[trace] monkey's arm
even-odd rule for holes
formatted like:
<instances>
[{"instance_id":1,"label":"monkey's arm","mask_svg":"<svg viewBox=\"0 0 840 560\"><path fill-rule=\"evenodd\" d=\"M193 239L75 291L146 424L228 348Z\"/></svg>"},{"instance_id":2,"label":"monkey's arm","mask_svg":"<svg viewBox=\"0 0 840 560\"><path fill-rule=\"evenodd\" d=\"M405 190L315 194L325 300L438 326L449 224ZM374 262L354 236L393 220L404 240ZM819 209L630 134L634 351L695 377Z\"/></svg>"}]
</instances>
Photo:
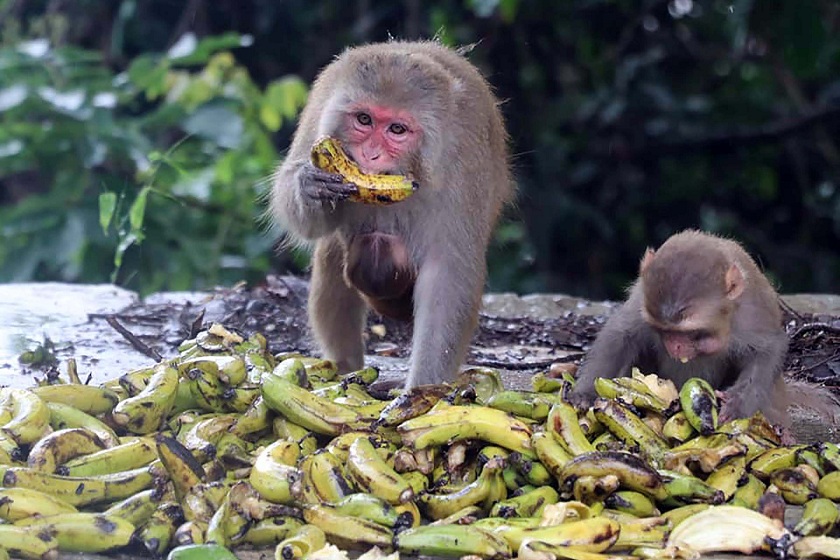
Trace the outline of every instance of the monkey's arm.
<instances>
[{"instance_id":1,"label":"monkey's arm","mask_svg":"<svg viewBox=\"0 0 840 560\"><path fill-rule=\"evenodd\" d=\"M736 349L736 364L739 368L740 374L733 384L725 390L726 397L720 414L723 421L750 416L759 410L771 409L778 403L773 403L775 383L781 375L788 344L787 334L783 331L771 334L762 333L752 336L753 340L738 341L740 347Z\"/></svg>"},{"instance_id":2,"label":"monkey's arm","mask_svg":"<svg viewBox=\"0 0 840 560\"><path fill-rule=\"evenodd\" d=\"M577 380L570 397L579 406L589 406L596 397L594 382L597 377L604 377L608 378L628 376L633 365L637 363L643 352L653 344L653 333L642 319L638 294L635 289L626 302L612 315L599 333L578 371Z\"/></svg>"},{"instance_id":3,"label":"monkey's arm","mask_svg":"<svg viewBox=\"0 0 840 560\"><path fill-rule=\"evenodd\" d=\"M292 159L291 154L277 172L271 200L272 210L284 229L304 239L316 239L333 232L341 220L342 211L341 202L358 191L358 186L344 182L342 176L318 169L305 159Z\"/></svg>"}]
</instances>

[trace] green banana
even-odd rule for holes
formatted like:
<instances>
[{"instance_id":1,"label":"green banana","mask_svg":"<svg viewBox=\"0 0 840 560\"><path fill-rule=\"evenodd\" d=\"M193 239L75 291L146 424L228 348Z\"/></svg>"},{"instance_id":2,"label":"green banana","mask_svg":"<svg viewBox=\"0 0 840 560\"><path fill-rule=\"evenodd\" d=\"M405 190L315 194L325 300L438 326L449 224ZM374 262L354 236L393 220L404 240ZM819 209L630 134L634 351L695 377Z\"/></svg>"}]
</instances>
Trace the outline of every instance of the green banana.
<instances>
[{"instance_id":1,"label":"green banana","mask_svg":"<svg viewBox=\"0 0 840 560\"><path fill-rule=\"evenodd\" d=\"M258 395L243 413L237 417L234 423L228 430L239 437L243 437L269 429L272 425L271 421L273 413L261 395Z\"/></svg>"},{"instance_id":2,"label":"green banana","mask_svg":"<svg viewBox=\"0 0 840 560\"><path fill-rule=\"evenodd\" d=\"M86 455L100 451L105 447L104 443L92 432L84 428L68 428L55 431L45 436L32 446L28 459L28 465L31 469L47 473L55 473L58 467L69 460L82 455Z\"/></svg>"},{"instance_id":3,"label":"green banana","mask_svg":"<svg viewBox=\"0 0 840 560\"><path fill-rule=\"evenodd\" d=\"M56 402L46 402L47 406L50 412L50 418L49 423L53 430L58 430L70 428L82 428L93 432L106 447L113 447L119 444L119 439L112 428L97 418L78 409L70 405Z\"/></svg>"},{"instance_id":4,"label":"green banana","mask_svg":"<svg viewBox=\"0 0 840 560\"><path fill-rule=\"evenodd\" d=\"M416 450L467 439L479 439L528 456L533 456L530 443L531 429L527 424L502 411L486 407L471 405L448 405L444 406L440 404L426 414L406 421L397 426L397 431L402 437L404 444L413 446Z\"/></svg>"},{"instance_id":5,"label":"green banana","mask_svg":"<svg viewBox=\"0 0 840 560\"><path fill-rule=\"evenodd\" d=\"M559 470L558 477L562 486L570 491L575 479L581 476L587 476L601 477L612 474L618 477L622 485L629 489L638 491L657 500L663 500L669 495L662 477L644 461L635 455L626 452L612 451L604 452L596 451L574 457Z\"/></svg>"},{"instance_id":6,"label":"green banana","mask_svg":"<svg viewBox=\"0 0 840 560\"><path fill-rule=\"evenodd\" d=\"M840 511L837 506L831 500L824 498L814 498L805 503L803 508L802 515L800 520L793 529L794 533L801 536L814 536L825 535L831 532L835 526L840 516Z\"/></svg>"},{"instance_id":7,"label":"green banana","mask_svg":"<svg viewBox=\"0 0 840 560\"><path fill-rule=\"evenodd\" d=\"M587 439L581 428L575 408L567 402L561 401L556 403L551 407L546 420L546 431L552 435L571 455L575 456L594 451L594 447Z\"/></svg>"},{"instance_id":8,"label":"green banana","mask_svg":"<svg viewBox=\"0 0 840 560\"><path fill-rule=\"evenodd\" d=\"M54 536L61 551L73 552L96 553L110 551L125 547L129 544L136 527L126 520L97 513L79 512L57 514L45 517L32 517L16 522L16 526L22 526L34 532L45 532Z\"/></svg>"},{"instance_id":9,"label":"green banana","mask_svg":"<svg viewBox=\"0 0 840 560\"><path fill-rule=\"evenodd\" d=\"M647 517L643 518L623 521L620 522L620 532L619 537L612 547L612 550L618 551L623 550L630 550L640 547L648 547L663 548L670 531L670 523L667 518L659 517Z\"/></svg>"},{"instance_id":10,"label":"green banana","mask_svg":"<svg viewBox=\"0 0 840 560\"><path fill-rule=\"evenodd\" d=\"M708 382L702 378L695 377L688 380L684 383L679 393L680 404L688 422L702 435L709 435L718 428L718 408L717 399L714 390Z\"/></svg>"},{"instance_id":11,"label":"green banana","mask_svg":"<svg viewBox=\"0 0 840 560\"><path fill-rule=\"evenodd\" d=\"M510 558L512 554L511 547L502 539L492 533L470 525L427 525L406 530L394 536L394 547L402 554L410 556L435 556L460 557L471 556L494 560L499 560Z\"/></svg>"},{"instance_id":12,"label":"green banana","mask_svg":"<svg viewBox=\"0 0 840 560\"><path fill-rule=\"evenodd\" d=\"M2 426L1 432L7 435L20 445L30 444L38 441L49 427L50 412L45 403L33 390L10 388L1 388L0 394L9 399L11 406L12 418Z\"/></svg>"},{"instance_id":13,"label":"green banana","mask_svg":"<svg viewBox=\"0 0 840 560\"><path fill-rule=\"evenodd\" d=\"M207 524L199 521L184 521L175 531L170 542L174 545L173 551L166 559L170 560L176 548L191 545L205 544L205 535L207 528ZM206 560L206 557L202 557Z\"/></svg>"},{"instance_id":14,"label":"green banana","mask_svg":"<svg viewBox=\"0 0 840 560\"><path fill-rule=\"evenodd\" d=\"M662 517L670 521L672 529L678 525L683 521L693 515L711 507L711 504L703 503L695 503L674 508L661 514Z\"/></svg>"},{"instance_id":15,"label":"green banana","mask_svg":"<svg viewBox=\"0 0 840 560\"><path fill-rule=\"evenodd\" d=\"M781 469L794 467L797 463L797 453L801 446L773 448L769 449L753 459L749 465L750 472L763 481L768 481L773 472Z\"/></svg>"},{"instance_id":16,"label":"green banana","mask_svg":"<svg viewBox=\"0 0 840 560\"><path fill-rule=\"evenodd\" d=\"M46 516L64 513L71 513L77 511L74 506L50 494L36 490L24 488L0 488L0 518L8 522L14 522L34 516Z\"/></svg>"},{"instance_id":17,"label":"green banana","mask_svg":"<svg viewBox=\"0 0 840 560\"><path fill-rule=\"evenodd\" d=\"M71 406L88 414L94 416L111 412L120 400L116 392L105 388L88 385L68 384L60 385L49 385L32 388L31 392L38 396L44 403L59 403Z\"/></svg>"},{"instance_id":18,"label":"green banana","mask_svg":"<svg viewBox=\"0 0 840 560\"><path fill-rule=\"evenodd\" d=\"M840 470L840 447L838 444L830 442L822 442L817 445L817 451L824 462L830 465L835 470Z\"/></svg>"},{"instance_id":19,"label":"green banana","mask_svg":"<svg viewBox=\"0 0 840 560\"><path fill-rule=\"evenodd\" d=\"M393 505L410 501L414 498L414 493L411 487L381 456L367 437L359 437L350 445L347 461L347 471L358 487L366 490L384 499Z\"/></svg>"},{"instance_id":20,"label":"green banana","mask_svg":"<svg viewBox=\"0 0 840 560\"><path fill-rule=\"evenodd\" d=\"M159 428L174 405L179 379L178 371L164 362L154 366L154 372L145 388L135 396L122 400L114 406L111 416L116 424L134 433L147 434Z\"/></svg>"}]
</instances>

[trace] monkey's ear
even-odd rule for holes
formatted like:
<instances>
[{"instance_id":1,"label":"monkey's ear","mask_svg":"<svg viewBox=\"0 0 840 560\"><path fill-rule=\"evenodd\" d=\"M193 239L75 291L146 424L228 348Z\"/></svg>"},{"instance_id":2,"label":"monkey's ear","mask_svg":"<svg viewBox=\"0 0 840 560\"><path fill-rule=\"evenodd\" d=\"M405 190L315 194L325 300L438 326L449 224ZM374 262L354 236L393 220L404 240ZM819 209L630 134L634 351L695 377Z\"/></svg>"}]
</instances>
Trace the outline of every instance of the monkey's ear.
<instances>
[{"instance_id":1,"label":"monkey's ear","mask_svg":"<svg viewBox=\"0 0 840 560\"><path fill-rule=\"evenodd\" d=\"M725 275L726 295L727 298L734 301L741 295L745 287L745 280L739 267L735 264L731 264Z\"/></svg>"},{"instance_id":2,"label":"monkey's ear","mask_svg":"<svg viewBox=\"0 0 840 560\"><path fill-rule=\"evenodd\" d=\"M648 267L651 263L654 257L655 253L654 249L650 248L647 248L640 263L640 274L644 272Z\"/></svg>"}]
</instances>

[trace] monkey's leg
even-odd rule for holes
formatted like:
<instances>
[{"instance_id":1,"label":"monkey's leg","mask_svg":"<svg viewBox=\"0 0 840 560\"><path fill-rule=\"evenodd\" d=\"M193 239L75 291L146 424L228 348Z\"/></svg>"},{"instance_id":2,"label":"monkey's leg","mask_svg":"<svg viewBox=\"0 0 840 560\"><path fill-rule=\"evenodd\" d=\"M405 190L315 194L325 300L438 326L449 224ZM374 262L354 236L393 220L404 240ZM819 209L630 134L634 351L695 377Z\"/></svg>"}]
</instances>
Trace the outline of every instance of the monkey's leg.
<instances>
[{"instance_id":1,"label":"monkey's leg","mask_svg":"<svg viewBox=\"0 0 840 560\"><path fill-rule=\"evenodd\" d=\"M463 262L456 263L451 260L428 258L421 267L414 292L414 328L409 376L406 381L406 388L424 384L434 384L452 381L464 359L468 345L477 323L485 274Z\"/></svg>"},{"instance_id":2,"label":"monkey's leg","mask_svg":"<svg viewBox=\"0 0 840 560\"><path fill-rule=\"evenodd\" d=\"M322 238L317 242L313 257L313 266L308 305L310 323L319 346L325 357L336 362L341 372L353 371L363 367L364 353L364 345L362 335L367 311L366 306L358 292L345 283L343 274L344 258L344 250L335 235Z\"/></svg>"}]
</instances>

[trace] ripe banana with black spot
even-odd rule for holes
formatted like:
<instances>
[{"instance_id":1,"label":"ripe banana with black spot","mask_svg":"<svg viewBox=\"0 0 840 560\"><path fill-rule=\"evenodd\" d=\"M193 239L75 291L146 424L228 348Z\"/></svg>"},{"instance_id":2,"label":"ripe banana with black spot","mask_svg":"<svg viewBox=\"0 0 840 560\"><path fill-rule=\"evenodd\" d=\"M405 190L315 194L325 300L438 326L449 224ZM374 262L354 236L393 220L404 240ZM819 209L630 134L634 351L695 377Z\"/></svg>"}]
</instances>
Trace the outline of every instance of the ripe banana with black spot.
<instances>
[{"instance_id":1,"label":"ripe banana with black spot","mask_svg":"<svg viewBox=\"0 0 840 560\"><path fill-rule=\"evenodd\" d=\"M831 532L835 526L840 516L840 512L837 505L825 498L815 498L805 503L803 508L802 515L800 520L793 529L794 534L805 536L814 536L825 535Z\"/></svg>"},{"instance_id":2,"label":"ripe banana with black spot","mask_svg":"<svg viewBox=\"0 0 840 560\"><path fill-rule=\"evenodd\" d=\"M55 536L60 551L75 552L96 553L110 551L124 547L130 543L135 527L132 523L120 518L97 513L81 512L64 513L43 517L32 517L16 522L16 526L22 526L32 531L37 532L45 531Z\"/></svg>"},{"instance_id":3,"label":"ripe banana with black spot","mask_svg":"<svg viewBox=\"0 0 840 560\"><path fill-rule=\"evenodd\" d=\"M50 413L45 401L40 398L33 390L10 388L1 388L0 394L11 403L12 418L1 427L2 433L7 435L20 445L30 444L40 439L49 426Z\"/></svg>"},{"instance_id":4,"label":"ripe banana with black spot","mask_svg":"<svg viewBox=\"0 0 840 560\"><path fill-rule=\"evenodd\" d=\"M82 428L93 432L106 447L111 447L119 445L120 441L113 429L102 421L70 405L56 402L47 402L46 404L50 411L50 418L49 423L53 430L59 430L71 428Z\"/></svg>"},{"instance_id":5,"label":"ripe banana with black spot","mask_svg":"<svg viewBox=\"0 0 840 560\"><path fill-rule=\"evenodd\" d=\"M596 451L574 457L563 466L558 473L558 477L562 485L570 489L575 479L581 476L588 476L600 477L613 474L618 477L622 485L629 489L638 491L653 498L658 501L663 500L669 495L662 477L642 459L630 453L617 451L610 451L604 452Z\"/></svg>"},{"instance_id":6,"label":"ripe banana with black spot","mask_svg":"<svg viewBox=\"0 0 840 560\"><path fill-rule=\"evenodd\" d=\"M360 488L368 491L392 504L406 503L414 498L414 493L411 487L381 456L368 438L359 436L350 446L347 461L347 470L353 480Z\"/></svg>"},{"instance_id":7,"label":"ripe banana with black spot","mask_svg":"<svg viewBox=\"0 0 840 560\"><path fill-rule=\"evenodd\" d=\"M102 451L105 445L94 433L84 428L69 428L55 431L38 440L31 449L28 458L28 467L46 473L55 473L57 468L69 460L79 456Z\"/></svg>"},{"instance_id":8,"label":"ripe banana with black spot","mask_svg":"<svg viewBox=\"0 0 840 560\"><path fill-rule=\"evenodd\" d=\"M25 488L0 488L0 518L9 522L13 522L33 516L43 516L76 512L77 510L74 506L52 495L36 490Z\"/></svg>"},{"instance_id":9,"label":"ripe banana with black spot","mask_svg":"<svg viewBox=\"0 0 840 560\"><path fill-rule=\"evenodd\" d=\"M17 487L34 489L55 496L75 506L80 506L123 499L150 487L153 482L153 477L145 467L113 474L84 477L66 477L37 471L23 467L0 467L0 473L3 473L2 485L6 487Z\"/></svg>"},{"instance_id":10,"label":"ripe banana with black spot","mask_svg":"<svg viewBox=\"0 0 840 560\"><path fill-rule=\"evenodd\" d=\"M179 375L177 370L166 363L160 363L154 366L154 372L148 383L142 391L135 396L120 401L113 409L112 416L115 423L134 433L141 434L147 434L158 429L164 421L174 404L179 382Z\"/></svg>"},{"instance_id":11,"label":"ripe banana with black spot","mask_svg":"<svg viewBox=\"0 0 840 560\"><path fill-rule=\"evenodd\" d=\"M58 541L52 533L46 530L37 531L24 527L0 524L0 547L16 557L34 560L56 560L58 556Z\"/></svg>"},{"instance_id":12,"label":"ripe banana with black spot","mask_svg":"<svg viewBox=\"0 0 840 560\"><path fill-rule=\"evenodd\" d=\"M322 530L330 542L342 548L367 548L373 546L389 548L394 537L393 531L387 527L363 518L354 517L340 513L332 506L324 504L306 505L303 510L303 518L309 524L315 525Z\"/></svg>"},{"instance_id":13,"label":"ripe banana with black spot","mask_svg":"<svg viewBox=\"0 0 840 560\"><path fill-rule=\"evenodd\" d=\"M90 415L95 416L111 412L119 401L119 394L107 388L88 385L70 384L60 384L58 385L46 385L33 388L32 391L46 403L62 403L78 409Z\"/></svg>"},{"instance_id":14,"label":"ripe banana with black spot","mask_svg":"<svg viewBox=\"0 0 840 560\"><path fill-rule=\"evenodd\" d=\"M151 438L143 437L137 437L109 448L89 453L65 462L58 470L60 474L71 476L86 476L116 473L142 467L149 464L158 458L155 443Z\"/></svg>"},{"instance_id":15,"label":"ripe banana with black spot","mask_svg":"<svg viewBox=\"0 0 840 560\"><path fill-rule=\"evenodd\" d=\"M684 383L679 393L680 404L688 422L702 435L708 435L718 428L718 406L716 394L710 384L703 378L696 377L688 380Z\"/></svg>"}]
</instances>

